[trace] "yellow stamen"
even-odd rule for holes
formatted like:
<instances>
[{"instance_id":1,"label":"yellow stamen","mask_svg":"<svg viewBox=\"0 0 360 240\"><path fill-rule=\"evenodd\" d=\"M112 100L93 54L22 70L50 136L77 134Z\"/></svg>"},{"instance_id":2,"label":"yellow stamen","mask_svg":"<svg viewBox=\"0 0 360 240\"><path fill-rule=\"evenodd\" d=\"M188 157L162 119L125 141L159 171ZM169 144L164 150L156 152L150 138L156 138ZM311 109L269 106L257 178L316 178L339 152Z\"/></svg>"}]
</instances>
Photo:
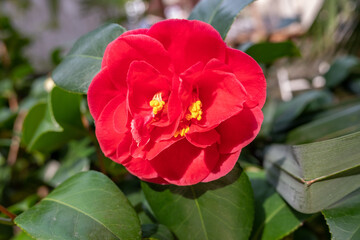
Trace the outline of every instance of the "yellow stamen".
<instances>
[{"instance_id":1,"label":"yellow stamen","mask_svg":"<svg viewBox=\"0 0 360 240\"><path fill-rule=\"evenodd\" d=\"M185 119L182 120L186 122L183 122L181 123L178 129L175 133L174 136L175 138L179 136L183 137L189 131L191 122L188 122L192 119L195 119L199 121L202 119L202 104L200 100L196 100L198 101L193 102L188 108L189 113L185 115Z\"/></svg>"},{"instance_id":2,"label":"yellow stamen","mask_svg":"<svg viewBox=\"0 0 360 240\"><path fill-rule=\"evenodd\" d=\"M199 121L202 119L202 113L203 113L201 108L202 106L202 104L200 100L197 100L190 105L188 109L190 113L191 114L187 114L185 117L187 120L196 119Z\"/></svg>"},{"instance_id":3,"label":"yellow stamen","mask_svg":"<svg viewBox=\"0 0 360 240\"><path fill-rule=\"evenodd\" d=\"M188 132L190 127L188 126L185 127L180 129L179 129L175 132L174 136L175 138L179 136L183 137Z\"/></svg>"},{"instance_id":4,"label":"yellow stamen","mask_svg":"<svg viewBox=\"0 0 360 240\"><path fill-rule=\"evenodd\" d=\"M163 109L165 104L165 101L162 100L162 94L160 93L156 93L158 94L155 94L153 98L149 103L149 104L153 109L153 114L155 115Z\"/></svg>"}]
</instances>

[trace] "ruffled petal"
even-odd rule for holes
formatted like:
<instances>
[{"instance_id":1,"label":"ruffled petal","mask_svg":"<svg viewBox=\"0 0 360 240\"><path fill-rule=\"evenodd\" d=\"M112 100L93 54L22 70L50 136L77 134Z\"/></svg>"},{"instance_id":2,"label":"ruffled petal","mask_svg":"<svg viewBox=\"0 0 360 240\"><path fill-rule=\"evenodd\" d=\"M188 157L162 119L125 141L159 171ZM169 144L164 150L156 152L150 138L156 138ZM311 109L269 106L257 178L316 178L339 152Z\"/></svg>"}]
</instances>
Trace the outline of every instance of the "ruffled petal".
<instances>
[{"instance_id":1,"label":"ruffled petal","mask_svg":"<svg viewBox=\"0 0 360 240\"><path fill-rule=\"evenodd\" d=\"M117 107L114 113L113 118L113 123L115 130L119 133L123 133L128 132L129 128L129 123L128 121L129 119L126 101L122 101Z\"/></svg>"},{"instance_id":2,"label":"ruffled petal","mask_svg":"<svg viewBox=\"0 0 360 240\"><path fill-rule=\"evenodd\" d=\"M122 91L116 88L111 79L108 68L103 68L94 78L91 83L88 90L88 96L87 96L89 108L91 114L96 122L99 117L101 113L104 108L109 102L111 100L115 97L119 95L125 96L126 93L125 90Z\"/></svg>"},{"instance_id":3,"label":"ruffled petal","mask_svg":"<svg viewBox=\"0 0 360 240\"><path fill-rule=\"evenodd\" d=\"M240 151L244 147L250 143L256 137L260 130L263 119L263 114L260 108L258 107L252 109L248 108L244 108L240 113L219 125L216 129L221 137L219 148L220 154L232 153Z\"/></svg>"},{"instance_id":4,"label":"ruffled petal","mask_svg":"<svg viewBox=\"0 0 360 240\"><path fill-rule=\"evenodd\" d=\"M140 157L145 158L149 160L151 160L156 157L163 151L165 150L181 139L177 138L170 138L172 139L156 142L152 140L146 145L142 147L136 147L133 145L131 149L131 155L134 157Z\"/></svg>"},{"instance_id":5,"label":"ruffled petal","mask_svg":"<svg viewBox=\"0 0 360 240\"><path fill-rule=\"evenodd\" d=\"M100 147L105 155L115 161L117 161L117 150L119 145L126 146L130 147L131 142L129 142L129 138L126 137L126 133L120 133L115 130L114 121L114 114L117 107L122 104L125 100L124 96L119 95L113 99L107 104L96 122L96 131L95 131Z\"/></svg>"},{"instance_id":6,"label":"ruffled petal","mask_svg":"<svg viewBox=\"0 0 360 240\"><path fill-rule=\"evenodd\" d=\"M132 141L132 137L130 132L128 131L123 134L122 133L123 137L118 143L117 150L115 159L112 158L112 160L118 163L123 164L131 157L130 154L130 148Z\"/></svg>"},{"instance_id":7,"label":"ruffled petal","mask_svg":"<svg viewBox=\"0 0 360 240\"><path fill-rule=\"evenodd\" d=\"M146 62L163 74L170 76L171 68L170 58L167 52L161 44L155 39L143 34L131 34L129 35L122 35L118 38L109 44L105 51L102 64L102 67L111 66L111 74L117 85L118 85L122 88L127 88L126 79L129 67L132 62L137 60Z\"/></svg>"},{"instance_id":8,"label":"ruffled petal","mask_svg":"<svg viewBox=\"0 0 360 240\"><path fill-rule=\"evenodd\" d=\"M170 184L170 183L160 177L156 178L151 178L149 179L145 178L141 178L141 180L154 183L159 184L165 185L166 184Z\"/></svg>"},{"instance_id":9,"label":"ruffled petal","mask_svg":"<svg viewBox=\"0 0 360 240\"><path fill-rule=\"evenodd\" d=\"M194 99L193 100L194 94L194 85L198 80L201 77L205 64L201 62L197 62L197 63L193 65L180 75L179 87L178 88L178 95L181 102L181 106L183 110L187 111L187 109L190 105ZM185 112L182 114L185 115Z\"/></svg>"},{"instance_id":10,"label":"ruffled petal","mask_svg":"<svg viewBox=\"0 0 360 240\"><path fill-rule=\"evenodd\" d=\"M130 66L127 79L128 89L128 101L130 112L133 114L131 115L140 114L144 112L151 115L152 109L149 104L152 99L153 99L154 95L160 92L164 94L169 95L170 91L170 80L159 72L153 67L147 63L143 61L133 61Z\"/></svg>"},{"instance_id":11,"label":"ruffled petal","mask_svg":"<svg viewBox=\"0 0 360 240\"><path fill-rule=\"evenodd\" d=\"M159 142L164 140L168 140L174 137L174 135L177 129L179 124L177 123L180 121L175 121L169 125L165 127L154 127L151 132L151 139L155 142Z\"/></svg>"},{"instance_id":12,"label":"ruffled petal","mask_svg":"<svg viewBox=\"0 0 360 240\"><path fill-rule=\"evenodd\" d=\"M141 34L146 35L148 31L148 29L142 28L140 29L129 30L125 32L121 35L123 37L129 35L136 35Z\"/></svg>"},{"instance_id":13,"label":"ruffled petal","mask_svg":"<svg viewBox=\"0 0 360 240\"><path fill-rule=\"evenodd\" d=\"M185 139L184 139L164 150L156 157L150 161L150 163L159 175L161 177L172 184L181 185L192 185L198 183L208 176L211 171L216 165L219 159L219 154L216 145L213 145L207 148L198 148L192 145Z\"/></svg>"},{"instance_id":14,"label":"ruffled petal","mask_svg":"<svg viewBox=\"0 0 360 240\"><path fill-rule=\"evenodd\" d=\"M226 46L219 33L209 24L195 20L192 21L176 19L171 19L154 24L149 30L147 34L161 42L171 57L176 72L180 74L191 66L200 61L205 63L214 57L224 62L225 58Z\"/></svg>"},{"instance_id":15,"label":"ruffled petal","mask_svg":"<svg viewBox=\"0 0 360 240\"><path fill-rule=\"evenodd\" d=\"M248 94L248 106L253 107L257 105L262 108L265 102L266 98L266 81L262 70L256 61L252 58L246 54L238 50L230 48L227 48L227 59L226 63L230 66L237 78L245 88Z\"/></svg>"},{"instance_id":16,"label":"ruffled petal","mask_svg":"<svg viewBox=\"0 0 360 240\"><path fill-rule=\"evenodd\" d=\"M194 121L197 123L194 126L197 131L206 131L217 126L222 122L235 115L243 109L243 104L246 99L246 92L244 88L233 73L231 73L206 66L201 76L198 78L197 83L199 99L202 103L202 119L199 121ZM196 128L197 124L200 128Z\"/></svg>"},{"instance_id":17,"label":"ruffled petal","mask_svg":"<svg viewBox=\"0 0 360 240\"><path fill-rule=\"evenodd\" d=\"M202 182L208 182L216 180L224 176L230 172L232 170L236 163L239 157L240 153L241 152L234 152L236 153L228 154L224 154L220 155L220 159L217 163L215 167L213 168L211 172Z\"/></svg>"},{"instance_id":18,"label":"ruffled petal","mask_svg":"<svg viewBox=\"0 0 360 240\"><path fill-rule=\"evenodd\" d=\"M212 130L205 132L190 132L186 134L186 139L192 144L197 147L204 148L208 147L220 141L220 136L213 128Z\"/></svg>"},{"instance_id":19,"label":"ruffled petal","mask_svg":"<svg viewBox=\"0 0 360 240\"><path fill-rule=\"evenodd\" d=\"M133 158L123 164L129 172L136 176L137 176L141 179L154 179L159 177L157 173L153 168L149 162L148 160L145 160L141 158Z\"/></svg>"}]
</instances>

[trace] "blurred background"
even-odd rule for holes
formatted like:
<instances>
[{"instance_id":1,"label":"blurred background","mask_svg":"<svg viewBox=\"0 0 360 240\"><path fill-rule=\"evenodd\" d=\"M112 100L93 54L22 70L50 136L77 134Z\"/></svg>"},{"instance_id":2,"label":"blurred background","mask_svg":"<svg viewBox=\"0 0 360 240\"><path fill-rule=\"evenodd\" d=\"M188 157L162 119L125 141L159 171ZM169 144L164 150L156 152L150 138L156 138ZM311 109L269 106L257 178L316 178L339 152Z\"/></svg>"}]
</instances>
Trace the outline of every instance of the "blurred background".
<instances>
[{"instance_id":1,"label":"blurred background","mask_svg":"<svg viewBox=\"0 0 360 240\"><path fill-rule=\"evenodd\" d=\"M51 73L62 60L79 37L108 22L118 23L128 29L147 28L158 21L170 18L186 18L199 0L0 0L0 202L14 213L18 214L28 209L64 180L78 172L94 168L107 173L132 202L141 193L139 180L129 175L122 166L104 158L104 162L98 161L102 156L97 146L92 119L86 106L86 97L79 96L57 89L58 99L49 95L53 84ZM239 162L244 169L251 168L262 169L267 147L273 143L290 144L310 143L346 135L360 130L360 0L257 0L241 11L225 39L228 45L246 52L259 62L267 79L267 102L263 109L264 121L261 131L255 141L242 151ZM56 104L61 114L68 116L71 121L84 128L84 133L66 136L64 142L52 142L45 138L41 139L38 135L46 136L47 132L39 127L39 122L46 123L45 108L53 108L51 100ZM301 238L291 237L283 239L330 239L328 228L321 214L301 222L301 229L309 230L316 238ZM28 112L28 128L37 128L34 140L26 140L22 128L25 116ZM0 239L10 239L17 230L0 225ZM142 223L152 222L145 213L146 208L138 207ZM68 106L77 107L75 116L70 116ZM36 112L41 106L43 110L42 115ZM75 98L74 104L66 98ZM80 123L71 120L81 118Z\"/></svg>"},{"instance_id":2,"label":"blurred background","mask_svg":"<svg viewBox=\"0 0 360 240\"><path fill-rule=\"evenodd\" d=\"M168 18L187 18L198 0L108 0L104 1L94 0L1 0L0 4L0 57L1 61L0 78L9 77L20 87L28 85L24 79L32 74L39 75L50 72L59 62L79 37L107 22L116 22L129 29L149 27L156 22ZM324 84L324 79L320 76L328 70L331 63L337 56L350 54L359 56L359 1L313 0L258 0L243 10L238 17L227 36L226 41L230 46L245 50L255 43L267 41L272 42L281 42L292 39L302 54L290 59L283 59L272 66L267 75L269 88L272 98L281 99L288 102L296 92L313 88L321 88Z\"/></svg>"}]
</instances>

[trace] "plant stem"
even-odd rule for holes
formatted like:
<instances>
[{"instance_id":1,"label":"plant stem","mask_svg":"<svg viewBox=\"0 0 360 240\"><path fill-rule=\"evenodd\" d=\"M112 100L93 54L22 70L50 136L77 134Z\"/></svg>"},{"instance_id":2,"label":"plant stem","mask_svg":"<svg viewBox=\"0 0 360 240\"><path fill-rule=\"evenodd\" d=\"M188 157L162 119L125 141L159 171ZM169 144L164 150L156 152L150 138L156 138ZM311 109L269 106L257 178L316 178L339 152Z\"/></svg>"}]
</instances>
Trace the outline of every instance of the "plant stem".
<instances>
[{"instance_id":1,"label":"plant stem","mask_svg":"<svg viewBox=\"0 0 360 240\"><path fill-rule=\"evenodd\" d=\"M11 219L5 218L0 217L0 224L5 225L10 225L10 226L14 225L14 223Z\"/></svg>"},{"instance_id":2,"label":"plant stem","mask_svg":"<svg viewBox=\"0 0 360 240\"><path fill-rule=\"evenodd\" d=\"M17 159L18 154L20 146L20 140L21 142L20 136L22 129L23 124L26 114L26 112L22 111L20 111L17 116L14 124L13 131L13 136L11 142L10 148L8 156L7 161L10 166L14 165Z\"/></svg>"},{"instance_id":3,"label":"plant stem","mask_svg":"<svg viewBox=\"0 0 360 240\"><path fill-rule=\"evenodd\" d=\"M1 212L7 216L12 220L14 220L16 217L16 215L7 210L4 206L0 205L0 212Z\"/></svg>"}]
</instances>

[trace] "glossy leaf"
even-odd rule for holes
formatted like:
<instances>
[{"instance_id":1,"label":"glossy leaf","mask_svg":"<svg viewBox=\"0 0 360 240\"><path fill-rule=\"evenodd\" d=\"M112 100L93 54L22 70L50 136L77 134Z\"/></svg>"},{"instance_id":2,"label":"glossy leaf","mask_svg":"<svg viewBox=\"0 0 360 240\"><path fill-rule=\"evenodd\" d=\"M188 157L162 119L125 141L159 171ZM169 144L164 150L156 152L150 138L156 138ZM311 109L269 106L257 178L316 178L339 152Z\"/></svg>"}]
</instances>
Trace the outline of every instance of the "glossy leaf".
<instances>
[{"instance_id":1,"label":"glossy leaf","mask_svg":"<svg viewBox=\"0 0 360 240\"><path fill-rule=\"evenodd\" d=\"M330 229L331 234L333 240L344 240L342 239L351 240L356 240L360 239L360 188L354 192L343 201L340 203L336 204L329 209L323 211L323 214Z\"/></svg>"},{"instance_id":2,"label":"glossy leaf","mask_svg":"<svg viewBox=\"0 0 360 240\"><path fill-rule=\"evenodd\" d=\"M106 46L112 41L125 32L125 29L119 25L115 24L107 24L85 35L78 39L68 54L62 62L54 71L52 77L57 85L69 91L80 93L86 93L89 86L94 76L100 71L102 59Z\"/></svg>"},{"instance_id":3,"label":"glossy leaf","mask_svg":"<svg viewBox=\"0 0 360 240\"><path fill-rule=\"evenodd\" d=\"M284 57L296 57L301 56L299 49L296 46L292 41L286 41L284 42L279 42L275 43L271 42L266 42L255 44L249 47L246 51L247 54L254 58L257 62L262 63L268 64L273 62L278 59Z\"/></svg>"},{"instance_id":4,"label":"glossy leaf","mask_svg":"<svg viewBox=\"0 0 360 240\"><path fill-rule=\"evenodd\" d=\"M267 172L267 178L282 196L292 207L301 212L308 213L313 213L325 209L360 187L360 150L359 146L360 138L360 132L356 132L348 135L324 141L300 145L273 145L269 147L265 157L264 165Z\"/></svg>"},{"instance_id":5,"label":"glossy leaf","mask_svg":"<svg viewBox=\"0 0 360 240\"><path fill-rule=\"evenodd\" d=\"M164 186L142 182L142 187L146 198L159 223L163 224L169 228L176 236L179 240L186 239L247 239L250 234L254 215L253 196L251 186L247 176L238 165L228 175L215 181L207 183L201 183L192 186L182 187L171 185Z\"/></svg>"},{"instance_id":6,"label":"glossy leaf","mask_svg":"<svg viewBox=\"0 0 360 240\"><path fill-rule=\"evenodd\" d=\"M304 221L308 216L295 211L285 202L275 190L266 180L264 171L259 170L256 172L247 172L254 190L255 208L255 214L254 225L251 240L276 240L281 239L297 229L297 228L301 226Z\"/></svg>"},{"instance_id":7,"label":"glossy leaf","mask_svg":"<svg viewBox=\"0 0 360 240\"><path fill-rule=\"evenodd\" d=\"M349 76L351 72L354 67L360 67L360 61L357 57L351 56L347 56L338 59L334 61L329 70L324 76L326 80L326 86L330 88L331 88L335 87L341 83Z\"/></svg>"},{"instance_id":8,"label":"glossy leaf","mask_svg":"<svg viewBox=\"0 0 360 240\"><path fill-rule=\"evenodd\" d=\"M63 183L46 197L37 205L20 215L15 219L15 223L22 229L36 239L116 239L141 239L141 234L140 223L135 211L131 206L127 199L112 181L104 175L98 172L91 171L77 174Z\"/></svg>"},{"instance_id":9,"label":"glossy leaf","mask_svg":"<svg viewBox=\"0 0 360 240\"><path fill-rule=\"evenodd\" d=\"M230 28L236 17L242 9L255 0L240 0L242 1L236 0L202 0L195 6L189 17L190 20L196 19L210 24L219 32L224 40Z\"/></svg>"},{"instance_id":10,"label":"glossy leaf","mask_svg":"<svg viewBox=\"0 0 360 240\"><path fill-rule=\"evenodd\" d=\"M84 129L82 125L81 118L80 107L81 95L70 93L63 90L57 87L54 87L48 97L48 101L39 103L32 108L31 108L24 121L23 130L23 136L22 140L30 151L36 150L44 152L49 152L59 147L71 139L78 138L84 135Z\"/></svg>"},{"instance_id":11,"label":"glossy leaf","mask_svg":"<svg viewBox=\"0 0 360 240\"><path fill-rule=\"evenodd\" d=\"M296 128L289 133L287 137L287 143L294 144L298 144L307 143L315 141L325 140L341 136L355 132L360 130L360 105L353 105L355 106L345 107L342 109L335 111L331 111L328 113L323 113L321 117L308 123Z\"/></svg>"},{"instance_id":12,"label":"glossy leaf","mask_svg":"<svg viewBox=\"0 0 360 240\"><path fill-rule=\"evenodd\" d=\"M29 235L22 231L23 232L21 232L11 239L12 240L33 240L35 239L29 236Z\"/></svg>"}]
</instances>

